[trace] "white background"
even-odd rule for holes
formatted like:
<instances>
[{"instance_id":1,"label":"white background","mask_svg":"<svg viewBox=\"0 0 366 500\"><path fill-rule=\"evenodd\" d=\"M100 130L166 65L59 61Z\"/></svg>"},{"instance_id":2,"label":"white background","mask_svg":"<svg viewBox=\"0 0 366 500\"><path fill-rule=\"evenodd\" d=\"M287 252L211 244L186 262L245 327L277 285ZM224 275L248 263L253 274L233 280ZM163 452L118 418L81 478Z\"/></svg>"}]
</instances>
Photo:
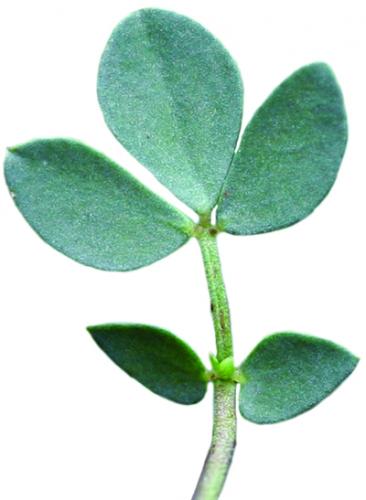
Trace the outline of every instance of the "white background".
<instances>
[{"instance_id":1,"label":"white background","mask_svg":"<svg viewBox=\"0 0 366 500\"><path fill-rule=\"evenodd\" d=\"M169 257L145 269L129 273L108 273L81 266L50 248L37 237L16 210L2 180L0 184L1 236L1 341L0 352L1 390L0 497L5 500L118 500L163 499L186 500L190 498L211 438L211 390L201 404L187 408L160 399L126 376L97 349L83 327L102 322L142 322L163 326L186 340L205 360L214 343L204 279L197 242L192 241ZM365 253L366 215L365 40L365 18L362 1L220 1L155 1L153 6L175 10L202 23L223 42L241 67L245 88L245 123L273 88L298 67L314 61L326 61L333 67L344 92L350 124L350 139L339 177L329 196L313 215L289 229L254 237L220 236L219 242L232 313L237 362L265 335L273 332L289 330L321 336L344 345L362 358L366 358L366 262ZM152 4L142 1L11 1L3 2L0 19L1 53L1 148L41 137L72 136L106 153L179 207L183 207L126 153L105 126L97 102L95 84L99 58L113 27L129 12ZM271 426L257 426L239 418L237 451L222 499L278 500L341 499L363 500L366 496L364 463L365 447L365 363L361 362L355 372L335 393L314 410L291 421Z\"/></svg>"}]
</instances>

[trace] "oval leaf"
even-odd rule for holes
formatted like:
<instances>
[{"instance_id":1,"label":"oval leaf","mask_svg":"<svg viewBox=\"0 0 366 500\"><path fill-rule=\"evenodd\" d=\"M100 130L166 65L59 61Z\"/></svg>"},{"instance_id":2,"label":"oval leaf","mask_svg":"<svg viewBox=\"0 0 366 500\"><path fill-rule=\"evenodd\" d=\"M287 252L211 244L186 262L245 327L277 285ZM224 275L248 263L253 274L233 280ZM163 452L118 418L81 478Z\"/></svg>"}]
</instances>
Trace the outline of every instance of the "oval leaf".
<instances>
[{"instance_id":1,"label":"oval leaf","mask_svg":"<svg viewBox=\"0 0 366 500\"><path fill-rule=\"evenodd\" d=\"M167 331L150 326L135 324L108 324L88 327L88 330L98 345L120 368L156 394L181 404L195 404L204 397L207 386L206 370L200 359L190 347L177 337Z\"/></svg>"},{"instance_id":2,"label":"oval leaf","mask_svg":"<svg viewBox=\"0 0 366 500\"><path fill-rule=\"evenodd\" d=\"M218 208L218 223L221 228L229 233L246 235L273 231L293 224L303 219L311 213L329 192L335 180L346 145L347 135L346 117L341 92L332 72L328 66L318 63L301 68L281 84L257 112L244 132L240 147L234 159L224 186Z\"/></svg>"},{"instance_id":3,"label":"oval leaf","mask_svg":"<svg viewBox=\"0 0 366 500\"><path fill-rule=\"evenodd\" d=\"M358 361L356 357L343 348L331 342L310 336L290 333L278 333L265 338L254 350L243 363L241 369L246 381L241 386L239 403L240 413L247 419L256 423L263 424L274 423L289 419L310 409L330 394L354 369Z\"/></svg>"},{"instance_id":4,"label":"oval leaf","mask_svg":"<svg viewBox=\"0 0 366 500\"><path fill-rule=\"evenodd\" d=\"M179 198L199 213L206 213L215 205L236 145L241 123L242 105L242 87L240 75L234 62L220 43L199 24L183 16L167 11L155 9L143 9L134 13L120 23L114 30L101 59L98 81L98 97L106 122L113 133L126 149L144 165Z\"/></svg>"},{"instance_id":5,"label":"oval leaf","mask_svg":"<svg viewBox=\"0 0 366 500\"><path fill-rule=\"evenodd\" d=\"M79 262L100 269L115 271L126 271L147 265L166 256L186 242L194 222L148 190L127 172L99 153L79 143L64 139L36 141L11 149L6 159L5 170L7 183L16 204L26 219L45 241L61 252Z\"/></svg>"}]
</instances>

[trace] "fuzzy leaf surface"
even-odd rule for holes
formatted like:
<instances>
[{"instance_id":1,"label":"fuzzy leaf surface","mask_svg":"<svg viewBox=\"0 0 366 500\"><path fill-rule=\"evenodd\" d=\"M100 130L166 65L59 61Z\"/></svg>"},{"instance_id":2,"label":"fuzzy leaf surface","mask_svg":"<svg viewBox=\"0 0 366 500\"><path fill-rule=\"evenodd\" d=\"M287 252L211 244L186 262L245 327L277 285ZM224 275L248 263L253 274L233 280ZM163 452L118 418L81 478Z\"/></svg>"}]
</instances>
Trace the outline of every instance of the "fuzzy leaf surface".
<instances>
[{"instance_id":1,"label":"fuzzy leaf surface","mask_svg":"<svg viewBox=\"0 0 366 500\"><path fill-rule=\"evenodd\" d=\"M194 223L187 217L150 191L123 169L101 154L80 143L67 139L51 139L32 142L10 149L5 162L5 173L8 186L18 208L35 231L49 244L64 254L81 263L97 268L112 271L126 271L145 266L168 255L186 242Z\"/></svg>"},{"instance_id":2,"label":"fuzzy leaf surface","mask_svg":"<svg viewBox=\"0 0 366 500\"><path fill-rule=\"evenodd\" d=\"M219 227L229 233L246 235L267 232L287 227L307 217L322 201L333 185L344 153L347 139L347 121L340 89L330 68L326 64L317 63L301 68L281 84L258 110L244 132L239 149L230 168L220 199L217 214Z\"/></svg>"},{"instance_id":3,"label":"fuzzy leaf surface","mask_svg":"<svg viewBox=\"0 0 366 500\"><path fill-rule=\"evenodd\" d=\"M318 338L300 334L288 333L279 333L270 336L261 341L240 367L246 381L241 385L239 403L240 412L243 417L258 424L265 424L274 423L289 419L310 409L320 402L338 387L341 383L356 367L358 360L355 356L343 348L329 341Z\"/></svg>"},{"instance_id":4,"label":"fuzzy leaf surface","mask_svg":"<svg viewBox=\"0 0 366 500\"><path fill-rule=\"evenodd\" d=\"M179 198L198 213L208 212L216 204L222 184L233 155L240 129L242 112L242 83L237 67L224 47L202 26L188 18L171 12L157 9L142 9L130 15L116 27L109 40L101 59L98 80L98 97L107 124L121 144Z\"/></svg>"},{"instance_id":5,"label":"fuzzy leaf surface","mask_svg":"<svg viewBox=\"0 0 366 500\"><path fill-rule=\"evenodd\" d=\"M88 327L88 330L99 347L124 371L156 394L175 402L187 405L197 403L204 397L207 386L206 370L199 357L188 345L168 331L151 326L135 324L107 324Z\"/></svg>"}]
</instances>

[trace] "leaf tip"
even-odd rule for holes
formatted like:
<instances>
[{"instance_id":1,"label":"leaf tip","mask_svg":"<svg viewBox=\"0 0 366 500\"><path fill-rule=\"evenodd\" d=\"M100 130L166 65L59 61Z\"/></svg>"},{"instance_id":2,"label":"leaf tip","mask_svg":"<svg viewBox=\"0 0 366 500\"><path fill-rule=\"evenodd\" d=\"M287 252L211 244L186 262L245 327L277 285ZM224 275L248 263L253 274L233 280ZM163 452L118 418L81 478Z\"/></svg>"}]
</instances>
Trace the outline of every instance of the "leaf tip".
<instances>
[{"instance_id":1,"label":"leaf tip","mask_svg":"<svg viewBox=\"0 0 366 500\"><path fill-rule=\"evenodd\" d=\"M19 156L19 145L15 146L6 147L5 163L4 165L6 170L9 166L9 161L11 161L13 157L17 155Z\"/></svg>"},{"instance_id":2,"label":"leaf tip","mask_svg":"<svg viewBox=\"0 0 366 500\"><path fill-rule=\"evenodd\" d=\"M87 332L93 337L96 332L98 328L98 327L94 325L91 325L86 327Z\"/></svg>"},{"instance_id":3,"label":"leaf tip","mask_svg":"<svg viewBox=\"0 0 366 500\"><path fill-rule=\"evenodd\" d=\"M216 356L212 353L210 353L209 356L209 358L212 368L214 371L218 369L220 364Z\"/></svg>"},{"instance_id":4,"label":"leaf tip","mask_svg":"<svg viewBox=\"0 0 366 500\"><path fill-rule=\"evenodd\" d=\"M360 361L361 358L356 355L352 353L350 353L352 361L353 361L353 370L355 369Z\"/></svg>"},{"instance_id":5,"label":"leaf tip","mask_svg":"<svg viewBox=\"0 0 366 500\"><path fill-rule=\"evenodd\" d=\"M307 71L307 72L312 71L313 71L330 75L334 77L334 73L332 69L329 64L323 61L314 61L299 68L295 73Z\"/></svg>"}]
</instances>

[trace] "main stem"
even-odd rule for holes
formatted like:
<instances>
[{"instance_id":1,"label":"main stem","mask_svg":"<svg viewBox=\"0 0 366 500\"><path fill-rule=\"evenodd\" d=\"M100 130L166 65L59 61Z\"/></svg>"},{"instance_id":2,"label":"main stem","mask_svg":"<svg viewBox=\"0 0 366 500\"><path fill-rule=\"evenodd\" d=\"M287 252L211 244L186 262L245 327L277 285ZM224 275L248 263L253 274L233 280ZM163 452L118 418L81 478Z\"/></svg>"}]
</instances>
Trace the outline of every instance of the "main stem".
<instances>
[{"instance_id":1,"label":"main stem","mask_svg":"<svg viewBox=\"0 0 366 500\"><path fill-rule=\"evenodd\" d=\"M231 463L236 443L236 385L234 381L214 380L214 407L212 441L195 491L192 500L217 500L223 488ZM202 221L198 227L197 236L202 254L211 302L211 310L215 332L218 362L233 355L233 350L230 317L228 302L222 274L216 239L217 233L216 229L210 225L209 221Z\"/></svg>"}]
</instances>

